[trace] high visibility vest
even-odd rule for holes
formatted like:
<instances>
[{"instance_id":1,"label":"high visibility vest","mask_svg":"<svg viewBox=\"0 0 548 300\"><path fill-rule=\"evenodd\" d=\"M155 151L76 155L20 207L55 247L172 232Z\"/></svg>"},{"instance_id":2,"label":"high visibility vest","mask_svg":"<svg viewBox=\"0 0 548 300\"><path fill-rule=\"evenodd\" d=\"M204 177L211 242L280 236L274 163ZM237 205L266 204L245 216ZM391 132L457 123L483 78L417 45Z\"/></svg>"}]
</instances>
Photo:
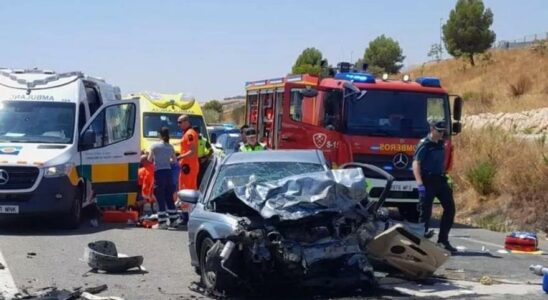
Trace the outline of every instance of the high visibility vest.
<instances>
[{"instance_id":1,"label":"high visibility vest","mask_svg":"<svg viewBox=\"0 0 548 300\"><path fill-rule=\"evenodd\" d=\"M259 143L258 143L254 146L247 144L245 144L240 147L240 151L242 152L246 152L259 151L265 150L265 146L263 144Z\"/></svg>"},{"instance_id":2,"label":"high visibility vest","mask_svg":"<svg viewBox=\"0 0 548 300\"><path fill-rule=\"evenodd\" d=\"M198 146L198 157L201 158L205 156L210 154L211 149L207 147L207 143L208 143L207 139L201 136L199 139Z\"/></svg>"}]
</instances>

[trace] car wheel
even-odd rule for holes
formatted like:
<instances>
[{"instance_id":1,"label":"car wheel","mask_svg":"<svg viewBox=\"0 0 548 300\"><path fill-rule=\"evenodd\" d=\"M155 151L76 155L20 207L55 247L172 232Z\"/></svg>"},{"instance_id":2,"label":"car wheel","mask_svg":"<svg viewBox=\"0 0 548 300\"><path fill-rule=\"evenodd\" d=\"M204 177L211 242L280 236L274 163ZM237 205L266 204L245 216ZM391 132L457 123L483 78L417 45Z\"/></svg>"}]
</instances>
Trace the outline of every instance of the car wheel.
<instances>
[{"instance_id":1,"label":"car wheel","mask_svg":"<svg viewBox=\"0 0 548 300\"><path fill-rule=\"evenodd\" d=\"M62 227L66 229L77 229L81 223L82 205L83 194L82 193L82 189L78 189L74 197L71 208L68 214L64 215L61 223Z\"/></svg>"},{"instance_id":2,"label":"car wheel","mask_svg":"<svg viewBox=\"0 0 548 300\"><path fill-rule=\"evenodd\" d=\"M202 240L200 251L200 274L202 283L206 289L229 293L234 290L236 282L233 276L225 271L221 268L221 260L219 255L224 244L214 242L211 238L207 237Z\"/></svg>"},{"instance_id":3,"label":"car wheel","mask_svg":"<svg viewBox=\"0 0 548 300\"><path fill-rule=\"evenodd\" d=\"M420 213L418 209L418 204L416 203L404 203L398 205L398 210L400 215L405 219L410 222L414 222L415 223L419 221L419 217Z\"/></svg>"}]
</instances>

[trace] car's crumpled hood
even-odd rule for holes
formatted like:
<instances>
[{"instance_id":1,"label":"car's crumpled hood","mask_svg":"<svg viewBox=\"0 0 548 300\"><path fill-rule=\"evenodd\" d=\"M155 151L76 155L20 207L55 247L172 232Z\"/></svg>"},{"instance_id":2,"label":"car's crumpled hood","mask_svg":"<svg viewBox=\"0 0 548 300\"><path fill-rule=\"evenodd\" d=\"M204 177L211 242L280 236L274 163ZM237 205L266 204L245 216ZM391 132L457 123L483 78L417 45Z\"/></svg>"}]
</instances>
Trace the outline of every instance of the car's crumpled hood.
<instances>
[{"instance_id":1,"label":"car's crumpled hood","mask_svg":"<svg viewBox=\"0 0 548 300\"><path fill-rule=\"evenodd\" d=\"M354 209L359 202L366 198L366 187L365 178L360 168L353 169L343 169L297 175L271 182L252 182L244 186L234 187L234 194L244 203L259 213L265 220L276 216L280 221L287 220L297 220L325 212L335 212L342 213Z\"/></svg>"}]
</instances>

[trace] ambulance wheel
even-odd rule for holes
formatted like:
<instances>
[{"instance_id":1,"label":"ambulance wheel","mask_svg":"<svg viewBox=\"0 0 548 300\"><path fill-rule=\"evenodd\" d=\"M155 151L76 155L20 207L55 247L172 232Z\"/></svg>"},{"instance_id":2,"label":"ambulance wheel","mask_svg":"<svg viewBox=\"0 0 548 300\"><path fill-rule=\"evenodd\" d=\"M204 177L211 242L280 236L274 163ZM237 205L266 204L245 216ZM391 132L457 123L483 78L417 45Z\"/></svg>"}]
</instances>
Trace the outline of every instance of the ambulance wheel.
<instances>
[{"instance_id":1,"label":"ambulance wheel","mask_svg":"<svg viewBox=\"0 0 548 300\"><path fill-rule=\"evenodd\" d=\"M416 203L402 203L398 205L398 209L400 216L407 220L407 221L415 223L419 221L419 215L418 204Z\"/></svg>"},{"instance_id":2,"label":"ambulance wheel","mask_svg":"<svg viewBox=\"0 0 548 300\"><path fill-rule=\"evenodd\" d=\"M80 187L76 192L74 197L70 211L63 217L62 222L62 227L65 229L77 229L81 223L82 205L83 193Z\"/></svg>"}]
</instances>

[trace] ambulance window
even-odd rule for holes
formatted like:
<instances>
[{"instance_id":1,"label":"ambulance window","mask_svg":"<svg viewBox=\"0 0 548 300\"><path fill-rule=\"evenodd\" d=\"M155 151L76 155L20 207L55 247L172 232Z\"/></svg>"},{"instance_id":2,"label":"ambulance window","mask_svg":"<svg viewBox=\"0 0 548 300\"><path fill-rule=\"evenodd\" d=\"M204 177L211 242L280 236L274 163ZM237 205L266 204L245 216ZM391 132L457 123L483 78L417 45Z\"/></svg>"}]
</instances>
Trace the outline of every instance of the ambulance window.
<instances>
[{"instance_id":1,"label":"ambulance window","mask_svg":"<svg viewBox=\"0 0 548 300\"><path fill-rule=\"evenodd\" d=\"M103 111L101 114L96 117L86 130L86 132L91 132L93 133L95 137L95 141L93 145L93 148L99 148L104 146L105 144L105 119L104 117L105 115Z\"/></svg>"},{"instance_id":2,"label":"ambulance window","mask_svg":"<svg viewBox=\"0 0 548 300\"><path fill-rule=\"evenodd\" d=\"M78 133L82 133L81 132L86 122L86 116L85 107L83 103L80 103L79 107L78 124Z\"/></svg>"},{"instance_id":3,"label":"ambulance window","mask_svg":"<svg viewBox=\"0 0 548 300\"><path fill-rule=\"evenodd\" d=\"M111 106L107 108L98 115L95 118L88 128L87 127L86 132L92 132L95 136L95 140L93 148L99 148L125 140L126 140L132 137L134 133L135 117L135 106L132 104L119 104L121 105Z\"/></svg>"},{"instance_id":4,"label":"ambulance window","mask_svg":"<svg viewBox=\"0 0 548 300\"><path fill-rule=\"evenodd\" d=\"M291 91L290 108L289 114L292 120L309 124L313 125L317 125L314 120L317 120L316 116L316 112L314 110L316 106L315 104L316 98L314 97L304 97L297 89Z\"/></svg>"},{"instance_id":5,"label":"ambulance window","mask_svg":"<svg viewBox=\"0 0 548 300\"><path fill-rule=\"evenodd\" d=\"M106 141L107 145L113 144L121 141L126 140L132 137L134 132L135 118L135 106L131 103L108 107L106 110L106 125L107 137Z\"/></svg>"},{"instance_id":6,"label":"ambulance window","mask_svg":"<svg viewBox=\"0 0 548 300\"><path fill-rule=\"evenodd\" d=\"M94 87L87 87L85 88L86 92L86 95L90 110L90 115L92 115L98 110L102 103L99 95L97 91Z\"/></svg>"}]
</instances>

